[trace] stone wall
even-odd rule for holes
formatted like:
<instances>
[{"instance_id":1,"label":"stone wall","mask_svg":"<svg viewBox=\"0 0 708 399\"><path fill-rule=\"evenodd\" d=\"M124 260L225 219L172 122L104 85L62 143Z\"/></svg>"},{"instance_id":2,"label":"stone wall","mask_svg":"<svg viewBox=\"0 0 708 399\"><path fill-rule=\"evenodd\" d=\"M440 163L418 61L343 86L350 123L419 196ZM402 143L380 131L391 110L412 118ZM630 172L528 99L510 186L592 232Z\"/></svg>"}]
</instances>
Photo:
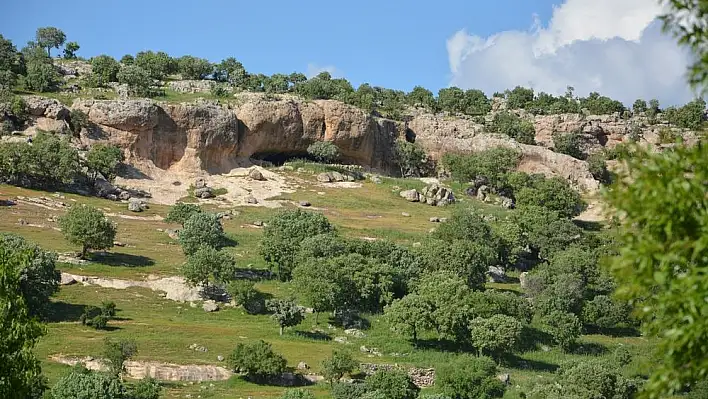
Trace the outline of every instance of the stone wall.
<instances>
[{"instance_id":1,"label":"stone wall","mask_svg":"<svg viewBox=\"0 0 708 399\"><path fill-rule=\"evenodd\" d=\"M431 368L422 368L412 367L407 369L397 364L379 364L363 363L358 367L364 374L369 375L381 370L389 371L394 370L401 370L406 371L411 378L414 384L419 387L422 388L433 386L435 382L435 370Z\"/></svg>"}]
</instances>

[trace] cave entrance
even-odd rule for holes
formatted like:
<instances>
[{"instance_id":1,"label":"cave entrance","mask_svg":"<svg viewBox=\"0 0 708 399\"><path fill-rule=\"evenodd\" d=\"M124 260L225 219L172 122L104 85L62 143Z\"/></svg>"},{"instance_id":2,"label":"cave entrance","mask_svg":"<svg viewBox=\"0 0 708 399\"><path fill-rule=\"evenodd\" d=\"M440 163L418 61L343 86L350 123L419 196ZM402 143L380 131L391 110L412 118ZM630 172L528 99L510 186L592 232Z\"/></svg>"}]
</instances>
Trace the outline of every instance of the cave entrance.
<instances>
[{"instance_id":1,"label":"cave entrance","mask_svg":"<svg viewBox=\"0 0 708 399\"><path fill-rule=\"evenodd\" d=\"M250 158L256 160L268 162L276 166L281 166L287 162L298 159L302 159L313 162L316 160L311 157L308 153L304 151L296 152L282 152L267 151L263 152L258 152L251 155Z\"/></svg>"}]
</instances>

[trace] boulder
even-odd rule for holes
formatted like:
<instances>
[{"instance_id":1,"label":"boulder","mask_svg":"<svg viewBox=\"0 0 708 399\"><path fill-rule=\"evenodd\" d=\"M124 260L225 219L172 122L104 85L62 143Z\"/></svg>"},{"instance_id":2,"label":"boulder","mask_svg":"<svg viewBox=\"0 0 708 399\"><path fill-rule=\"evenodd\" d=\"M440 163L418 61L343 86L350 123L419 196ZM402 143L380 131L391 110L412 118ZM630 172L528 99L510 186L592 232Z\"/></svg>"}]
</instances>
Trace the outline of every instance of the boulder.
<instances>
[{"instance_id":1,"label":"boulder","mask_svg":"<svg viewBox=\"0 0 708 399\"><path fill-rule=\"evenodd\" d=\"M497 375L497 377L503 384L508 385L510 384L510 375L506 373L502 374Z\"/></svg>"},{"instance_id":2,"label":"boulder","mask_svg":"<svg viewBox=\"0 0 708 399\"><path fill-rule=\"evenodd\" d=\"M410 213L404 212L403 212L400 214L404 217L411 217Z\"/></svg>"},{"instance_id":3,"label":"boulder","mask_svg":"<svg viewBox=\"0 0 708 399\"><path fill-rule=\"evenodd\" d=\"M206 182L204 178L198 178L195 180L194 187L195 189L199 189L207 187L207 186Z\"/></svg>"},{"instance_id":4,"label":"boulder","mask_svg":"<svg viewBox=\"0 0 708 399\"><path fill-rule=\"evenodd\" d=\"M453 192L449 189L436 184L434 184L424 187L420 194L420 201L432 206L444 206L455 202L455 198Z\"/></svg>"},{"instance_id":5,"label":"boulder","mask_svg":"<svg viewBox=\"0 0 708 399\"><path fill-rule=\"evenodd\" d=\"M245 202L249 204L258 204L258 200L256 198L251 195L250 195L245 198Z\"/></svg>"},{"instance_id":6,"label":"boulder","mask_svg":"<svg viewBox=\"0 0 708 399\"><path fill-rule=\"evenodd\" d=\"M217 361L222 362L225 360L224 356L220 355L217 356Z\"/></svg>"},{"instance_id":7,"label":"boulder","mask_svg":"<svg viewBox=\"0 0 708 399\"><path fill-rule=\"evenodd\" d=\"M311 203L309 201L303 200L299 202L299 205L302 207L310 207L311 205Z\"/></svg>"},{"instance_id":8,"label":"boulder","mask_svg":"<svg viewBox=\"0 0 708 399\"><path fill-rule=\"evenodd\" d=\"M118 199L125 201L129 200L131 198L131 194L127 191L120 191L118 195Z\"/></svg>"},{"instance_id":9,"label":"boulder","mask_svg":"<svg viewBox=\"0 0 708 399\"><path fill-rule=\"evenodd\" d=\"M365 335L361 330L353 328L350 328L350 329L343 330L345 334L358 338L362 338L366 336Z\"/></svg>"},{"instance_id":10,"label":"boulder","mask_svg":"<svg viewBox=\"0 0 708 399\"><path fill-rule=\"evenodd\" d=\"M254 168L250 170L248 176L252 179L258 181L262 181L266 180L261 171L255 168Z\"/></svg>"},{"instance_id":11,"label":"boulder","mask_svg":"<svg viewBox=\"0 0 708 399\"><path fill-rule=\"evenodd\" d=\"M441 219L438 217L432 217L428 220L433 223L437 223L441 222Z\"/></svg>"},{"instance_id":12,"label":"boulder","mask_svg":"<svg viewBox=\"0 0 708 399\"><path fill-rule=\"evenodd\" d=\"M214 312L219 310L219 306L216 302L212 300L207 300L209 301L205 301L202 307L205 312Z\"/></svg>"},{"instance_id":13,"label":"boulder","mask_svg":"<svg viewBox=\"0 0 708 399\"><path fill-rule=\"evenodd\" d=\"M343 337L343 336L341 337L336 337L333 339L335 343L336 342L341 344L345 344L349 342L348 341L347 337Z\"/></svg>"},{"instance_id":14,"label":"boulder","mask_svg":"<svg viewBox=\"0 0 708 399\"><path fill-rule=\"evenodd\" d=\"M420 194L414 189L410 189L412 190L407 190L401 191L399 195L403 198L410 202L418 202L420 199Z\"/></svg>"},{"instance_id":15,"label":"boulder","mask_svg":"<svg viewBox=\"0 0 708 399\"><path fill-rule=\"evenodd\" d=\"M510 198L506 197L501 197L501 206L507 209L513 209L515 205L514 200Z\"/></svg>"},{"instance_id":16,"label":"boulder","mask_svg":"<svg viewBox=\"0 0 708 399\"><path fill-rule=\"evenodd\" d=\"M69 285L75 284L77 282L75 278L72 275L64 273L61 273L61 276L60 285L64 286Z\"/></svg>"},{"instance_id":17,"label":"boulder","mask_svg":"<svg viewBox=\"0 0 708 399\"><path fill-rule=\"evenodd\" d=\"M203 187L199 188L194 189L194 196L198 198L205 199L213 198L214 196L212 189L209 187Z\"/></svg>"},{"instance_id":18,"label":"boulder","mask_svg":"<svg viewBox=\"0 0 708 399\"><path fill-rule=\"evenodd\" d=\"M490 278L491 281L495 283L502 283L507 281L507 277L506 276L505 271L502 267L494 266L489 266L488 271L487 273Z\"/></svg>"},{"instance_id":19,"label":"boulder","mask_svg":"<svg viewBox=\"0 0 708 399\"><path fill-rule=\"evenodd\" d=\"M370 179L373 183L377 184L381 184L382 182L382 178L377 175L372 175Z\"/></svg>"},{"instance_id":20,"label":"boulder","mask_svg":"<svg viewBox=\"0 0 708 399\"><path fill-rule=\"evenodd\" d=\"M339 172L335 171L329 173L332 179L332 181L337 182L342 182L347 180L347 176L346 176Z\"/></svg>"},{"instance_id":21,"label":"boulder","mask_svg":"<svg viewBox=\"0 0 708 399\"><path fill-rule=\"evenodd\" d=\"M141 212L146 209L147 209L147 205L144 200L136 198L130 198L128 201L128 210L132 212Z\"/></svg>"},{"instance_id":22,"label":"boulder","mask_svg":"<svg viewBox=\"0 0 708 399\"><path fill-rule=\"evenodd\" d=\"M317 181L323 183L328 183L333 181L332 178L332 176L328 173L321 173L317 175Z\"/></svg>"},{"instance_id":23,"label":"boulder","mask_svg":"<svg viewBox=\"0 0 708 399\"><path fill-rule=\"evenodd\" d=\"M305 362L304 361L300 361L296 366L297 370L307 370L310 368L308 364Z\"/></svg>"},{"instance_id":24,"label":"boulder","mask_svg":"<svg viewBox=\"0 0 708 399\"><path fill-rule=\"evenodd\" d=\"M175 229L167 229L166 228L165 233L167 233L170 238L175 240L179 239L179 230Z\"/></svg>"},{"instance_id":25,"label":"boulder","mask_svg":"<svg viewBox=\"0 0 708 399\"><path fill-rule=\"evenodd\" d=\"M478 188L476 195L478 200L483 201L487 199L488 194L490 190L488 186L484 185L483 185Z\"/></svg>"}]
</instances>

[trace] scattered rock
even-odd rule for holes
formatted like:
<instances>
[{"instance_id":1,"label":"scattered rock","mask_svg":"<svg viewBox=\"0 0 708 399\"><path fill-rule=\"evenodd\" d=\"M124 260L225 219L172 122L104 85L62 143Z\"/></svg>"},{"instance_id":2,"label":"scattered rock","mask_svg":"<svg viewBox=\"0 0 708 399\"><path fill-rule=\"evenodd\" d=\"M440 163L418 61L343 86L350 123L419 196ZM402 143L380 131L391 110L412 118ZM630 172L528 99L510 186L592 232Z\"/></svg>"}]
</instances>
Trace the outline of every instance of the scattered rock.
<instances>
[{"instance_id":1,"label":"scattered rock","mask_svg":"<svg viewBox=\"0 0 708 399\"><path fill-rule=\"evenodd\" d=\"M308 364L306 362L302 361L298 363L296 368L298 369L296 370L307 370L310 368Z\"/></svg>"},{"instance_id":2,"label":"scattered rock","mask_svg":"<svg viewBox=\"0 0 708 399\"><path fill-rule=\"evenodd\" d=\"M205 199L213 198L214 197L213 190L209 187L203 187L199 188L194 189L194 196L198 198Z\"/></svg>"},{"instance_id":3,"label":"scattered rock","mask_svg":"<svg viewBox=\"0 0 708 399\"><path fill-rule=\"evenodd\" d=\"M301 207L310 207L311 205L312 204L308 201L304 200L302 201L300 201L299 204Z\"/></svg>"},{"instance_id":4,"label":"scattered rock","mask_svg":"<svg viewBox=\"0 0 708 399\"><path fill-rule=\"evenodd\" d=\"M365 335L361 330L353 328L349 329L344 330L344 333L351 336L358 338L362 338L366 336Z\"/></svg>"},{"instance_id":5,"label":"scattered rock","mask_svg":"<svg viewBox=\"0 0 708 399\"><path fill-rule=\"evenodd\" d=\"M208 352L208 349L205 347L194 343L187 347L191 350L193 350L199 352L204 352L204 353Z\"/></svg>"},{"instance_id":6,"label":"scattered rock","mask_svg":"<svg viewBox=\"0 0 708 399\"><path fill-rule=\"evenodd\" d=\"M317 175L317 181L323 183L328 183L333 181L332 178L329 173L321 173Z\"/></svg>"},{"instance_id":7,"label":"scattered rock","mask_svg":"<svg viewBox=\"0 0 708 399\"><path fill-rule=\"evenodd\" d=\"M344 344L348 343L348 341L347 337L335 337L333 340L338 343Z\"/></svg>"},{"instance_id":8,"label":"scattered rock","mask_svg":"<svg viewBox=\"0 0 708 399\"><path fill-rule=\"evenodd\" d=\"M127 244L118 241L114 241L113 244L114 246L121 247L125 247L126 245Z\"/></svg>"},{"instance_id":9,"label":"scattered rock","mask_svg":"<svg viewBox=\"0 0 708 399\"><path fill-rule=\"evenodd\" d=\"M131 198L131 194L127 191L121 191L118 195L118 199L124 201L126 201L130 199Z\"/></svg>"},{"instance_id":10,"label":"scattered rock","mask_svg":"<svg viewBox=\"0 0 708 399\"><path fill-rule=\"evenodd\" d=\"M442 220L438 217L431 217L429 220L430 222L435 223L440 223L441 221Z\"/></svg>"},{"instance_id":11,"label":"scattered rock","mask_svg":"<svg viewBox=\"0 0 708 399\"><path fill-rule=\"evenodd\" d=\"M195 189L199 189L207 187L207 186L206 182L204 178L199 178L195 180L194 187Z\"/></svg>"},{"instance_id":12,"label":"scattered rock","mask_svg":"<svg viewBox=\"0 0 708 399\"><path fill-rule=\"evenodd\" d=\"M370 179L373 183L377 184L381 184L382 182L382 178L377 175L372 175Z\"/></svg>"},{"instance_id":13,"label":"scattered rock","mask_svg":"<svg viewBox=\"0 0 708 399\"><path fill-rule=\"evenodd\" d=\"M486 201L489 191L489 187L485 185L481 185L477 190L476 196L478 200L482 201Z\"/></svg>"},{"instance_id":14,"label":"scattered rock","mask_svg":"<svg viewBox=\"0 0 708 399\"><path fill-rule=\"evenodd\" d=\"M75 284L77 282L75 278L73 276L66 274L62 273L61 275L60 284L61 285L63 286Z\"/></svg>"},{"instance_id":15,"label":"scattered rock","mask_svg":"<svg viewBox=\"0 0 708 399\"><path fill-rule=\"evenodd\" d=\"M510 383L510 375L506 373L502 374L497 375L497 377L500 381L506 385L509 385Z\"/></svg>"},{"instance_id":16,"label":"scattered rock","mask_svg":"<svg viewBox=\"0 0 708 399\"><path fill-rule=\"evenodd\" d=\"M491 281L495 283L502 283L507 281L507 277L506 276L505 271L502 267L494 266L489 266L488 271L487 273L490 278Z\"/></svg>"},{"instance_id":17,"label":"scattered rock","mask_svg":"<svg viewBox=\"0 0 708 399\"><path fill-rule=\"evenodd\" d=\"M502 208L503 207L507 209L513 209L515 205L513 199L506 197L501 197L500 196Z\"/></svg>"},{"instance_id":18,"label":"scattered rock","mask_svg":"<svg viewBox=\"0 0 708 399\"><path fill-rule=\"evenodd\" d=\"M255 220L257 221L252 222L253 225L258 227L262 227L264 226L264 222L259 220Z\"/></svg>"},{"instance_id":19,"label":"scattered rock","mask_svg":"<svg viewBox=\"0 0 708 399\"><path fill-rule=\"evenodd\" d=\"M179 239L179 230L177 229L165 229L165 233L167 233L170 238L175 240Z\"/></svg>"},{"instance_id":20,"label":"scattered rock","mask_svg":"<svg viewBox=\"0 0 708 399\"><path fill-rule=\"evenodd\" d=\"M258 200L254 197L250 195L246 197L245 201L249 204L257 204L258 202Z\"/></svg>"},{"instance_id":21,"label":"scattered rock","mask_svg":"<svg viewBox=\"0 0 708 399\"><path fill-rule=\"evenodd\" d=\"M404 217L411 217L411 215L410 214L406 212L402 212L401 215Z\"/></svg>"},{"instance_id":22,"label":"scattered rock","mask_svg":"<svg viewBox=\"0 0 708 399\"><path fill-rule=\"evenodd\" d=\"M426 202L428 205L437 206L444 206L455 202L455 198L453 193L450 189L441 186L437 184L433 184L423 188L420 195L422 201Z\"/></svg>"},{"instance_id":23,"label":"scattered rock","mask_svg":"<svg viewBox=\"0 0 708 399\"><path fill-rule=\"evenodd\" d=\"M209 300L204 302L203 306L203 310L206 312L214 312L219 310L219 306L216 302L212 300Z\"/></svg>"},{"instance_id":24,"label":"scattered rock","mask_svg":"<svg viewBox=\"0 0 708 399\"><path fill-rule=\"evenodd\" d=\"M221 355L218 355L217 357L217 361L222 362L226 359Z\"/></svg>"},{"instance_id":25,"label":"scattered rock","mask_svg":"<svg viewBox=\"0 0 708 399\"><path fill-rule=\"evenodd\" d=\"M251 169L248 175L251 179L259 181L263 181L266 180L266 179L261 172L261 171L255 168L254 168L252 169Z\"/></svg>"},{"instance_id":26,"label":"scattered rock","mask_svg":"<svg viewBox=\"0 0 708 399\"><path fill-rule=\"evenodd\" d=\"M400 196L410 202L418 202L420 199L420 194L414 189L410 189L412 190L405 190L400 192Z\"/></svg>"},{"instance_id":27,"label":"scattered rock","mask_svg":"<svg viewBox=\"0 0 708 399\"><path fill-rule=\"evenodd\" d=\"M380 357L384 355L376 348L369 348L363 345L361 346L360 347L360 352L365 353L367 353L373 356L377 356Z\"/></svg>"}]
</instances>

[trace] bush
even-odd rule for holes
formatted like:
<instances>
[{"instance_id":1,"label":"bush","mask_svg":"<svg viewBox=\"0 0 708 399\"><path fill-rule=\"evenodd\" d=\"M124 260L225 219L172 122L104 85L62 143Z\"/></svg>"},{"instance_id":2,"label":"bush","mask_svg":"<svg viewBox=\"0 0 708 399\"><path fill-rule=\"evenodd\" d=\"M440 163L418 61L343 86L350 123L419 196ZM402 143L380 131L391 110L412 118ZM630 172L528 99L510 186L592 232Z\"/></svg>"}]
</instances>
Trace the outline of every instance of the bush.
<instances>
[{"instance_id":1,"label":"bush","mask_svg":"<svg viewBox=\"0 0 708 399\"><path fill-rule=\"evenodd\" d=\"M577 159L584 159L584 154L581 148L582 143L581 136L577 133L570 133L566 134L554 133L553 138L554 151L571 156Z\"/></svg>"},{"instance_id":2,"label":"bush","mask_svg":"<svg viewBox=\"0 0 708 399\"><path fill-rule=\"evenodd\" d=\"M331 389L331 394L334 399L361 399L363 395L367 394L367 386L362 383L353 383L334 383Z\"/></svg>"},{"instance_id":3,"label":"bush","mask_svg":"<svg viewBox=\"0 0 708 399\"><path fill-rule=\"evenodd\" d=\"M579 242L583 237L583 231L570 220L565 218L561 218L559 213L540 206L525 206L516 210L511 216L511 221L521 228L521 241L519 244L523 247L528 246L532 255L542 259L546 259L555 252L565 249L569 246Z\"/></svg>"},{"instance_id":4,"label":"bush","mask_svg":"<svg viewBox=\"0 0 708 399\"><path fill-rule=\"evenodd\" d=\"M533 102L534 98L534 93L533 89L518 86L511 90L506 90L504 94L507 100L509 110L510 109L525 109Z\"/></svg>"},{"instance_id":5,"label":"bush","mask_svg":"<svg viewBox=\"0 0 708 399\"><path fill-rule=\"evenodd\" d=\"M647 112L648 108L646 100L638 99L633 103L633 111L635 114L639 114Z\"/></svg>"},{"instance_id":6,"label":"bush","mask_svg":"<svg viewBox=\"0 0 708 399\"><path fill-rule=\"evenodd\" d=\"M476 317L486 318L490 318L495 315L504 315L509 316L523 323L528 323L531 321L532 313L527 299L517 294L509 292L505 292L489 289L489 290L472 292L468 297L468 305L470 308L470 313Z\"/></svg>"},{"instance_id":7,"label":"bush","mask_svg":"<svg viewBox=\"0 0 708 399\"><path fill-rule=\"evenodd\" d=\"M619 101L611 99L605 96L601 96L596 92L591 92L587 98L580 98L580 106L588 111L592 115L598 115L618 113L622 114L625 109L623 104Z\"/></svg>"},{"instance_id":8,"label":"bush","mask_svg":"<svg viewBox=\"0 0 708 399\"><path fill-rule=\"evenodd\" d=\"M144 51L136 54L134 64L147 72L152 79L162 79L167 75L177 71L177 66L175 61L167 54L163 52Z\"/></svg>"},{"instance_id":9,"label":"bush","mask_svg":"<svg viewBox=\"0 0 708 399\"><path fill-rule=\"evenodd\" d=\"M390 305L386 306L384 316L392 331L403 336L412 338L414 344L417 344L419 334L431 329L436 325L433 316L434 307L432 303L426 298L418 294L411 293L398 300L393 301Z\"/></svg>"},{"instance_id":10,"label":"bush","mask_svg":"<svg viewBox=\"0 0 708 399\"><path fill-rule=\"evenodd\" d=\"M280 399L315 399L314 395L311 391L303 389L287 389L280 397Z\"/></svg>"},{"instance_id":11,"label":"bush","mask_svg":"<svg viewBox=\"0 0 708 399\"><path fill-rule=\"evenodd\" d=\"M137 354L137 346L134 340L126 340L114 341L106 338L104 342L104 356L109 362L110 373L114 375L119 376L124 370L124 363Z\"/></svg>"},{"instance_id":12,"label":"bush","mask_svg":"<svg viewBox=\"0 0 708 399\"><path fill-rule=\"evenodd\" d=\"M84 325L92 327L98 330L102 330L106 329L108 322L116 316L116 305L112 302L104 302L101 307L89 306L84 307L84 310L79 319L80 322Z\"/></svg>"},{"instance_id":13,"label":"bush","mask_svg":"<svg viewBox=\"0 0 708 399\"><path fill-rule=\"evenodd\" d=\"M183 228L179 234L179 240L185 254L190 255L195 253L202 247L209 247L215 249L221 248L224 244L226 239L222 225L217 215L210 213L200 213L193 213L185 222Z\"/></svg>"},{"instance_id":14,"label":"bush","mask_svg":"<svg viewBox=\"0 0 708 399\"><path fill-rule=\"evenodd\" d=\"M261 340L250 344L239 343L227 359L228 366L235 372L242 372L247 373L248 377L258 382L265 382L269 379L281 375L286 369L286 359L273 351L271 345Z\"/></svg>"},{"instance_id":15,"label":"bush","mask_svg":"<svg viewBox=\"0 0 708 399\"><path fill-rule=\"evenodd\" d=\"M535 144L535 129L533 123L522 119L515 114L506 111L495 114L494 118L489 128L489 132L503 134L514 139L519 142L525 144Z\"/></svg>"},{"instance_id":16,"label":"bush","mask_svg":"<svg viewBox=\"0 0 708 399\"><path fill-rule=\"evenodd\" d=\"M136 65L126 65L118 72L117 79L119 83L127 85L132 95L141 96L151 96L155 94L152 87L153 85L153 80L146 70Z\"/></svg>"},{"instance_id":17,"label":"bush","mask_svg":"<svg viewBox=\"0 0 708 399\"><path fill-rule=\"evenodd\" d=\"M543 323L548 332L563 351L568 351L573 347L581 334L581 324L577 316L573 314L559 311L554 311L544 318Z\"/></svg>"},{"instance_id":18,"label":"bush","mask_svg":"<svg viewBox=\"0 0 708 399\"><path fill-rule=\"evenodd\" d=\"M479 178L483 178L487 180L490 186L498 190L503 189L506 185L506 174L517 166L520 160L521 154L516 150L504 147L497 147L468 155L448 154L443 155L443 163L445 167L451 174L454 179L463 182L469 182Z\"/></svg>"},{"instance_id":19,"label":"bush","mask_svg":"<svg viewBox=\"0 0 708 399\"><path fill-rule=\"evenodd\" d=\"M45 132L41 132L33 139L32 144L26 143L4 143L0 148L0 179L7 183L25 186L45 188L54 188L71 182L80 169L78 151L66 140Z\"/></svg>"},{"instance_id":20,"label":"bush","mask_svg":"<svg viewBox=\"0 0 708 399\"><path fill-rule=\"evenodd\" d=\"M292 300L273 299L266 301L266 309L273 314L271 318L278 323L280 328L279 332L282 336L285 327L291 327L300 324L305 318L303 309Z\"/></svg>"},{"instance_id":21,"label":"bush","mask_svg":"<svg viewBox=\"0 0 708 399\"><path fill-rule=\"evenodd\" d=\"M59 83L59 77L50 59L32 59L27 62L27 72L24 79L25 85L27 89L40 92L47 92L55 90Z\"/></svg>"},{"instance_id":22,"label":"bush","mask_svg":"<svg viewBox=\"0 0 708 399\"><path fill-rule=\"evenodd\" d=\"M338 159L340 155L339 150L335 144L330 141L318 141L307 147L307 153L318 161L325 163L332 163Z\"/></svg>"},{"instance_id":23,"label":"bush","mask_svg":"<svg viewBox=\"0 0 708 399\"><path fill-rule=\"evenodd\" d=\"M589 156L587 160L588 164L588 168L590 172L594 178L602 183L607 184L611 183L611 176L608 170L604 154L600 153L596 153Z\"/></svg>"},{"instance_id":24,"label":"bush","mask_svg":"<svg viewBox=\"0 0 708 399\"><path fill-rule=\"evenodd\" d=\"M116 225L105 217L102 211L89 205L77 205L71 207L67 213L59 219L59 223L62 233L67 241L74 245L81 245L82 248L81 257L84 258L89 250L99 250L112 248L116 233Z\"/></svg>"},{"instance_id":25,"label":"bush","mask_svg":"<svg viewBox=\"0 0 708 399\"><path fill-rule=\"evenodd\" d=\"M80 110L73 109L70 112L69 124L75 136L78 136L83 128L89 126L88 115Z\"/></svg>"},{"instance_id":26,"label":"bush","mask_svg":"<svg viewBox=\"0 0 708 399\"><path fill-rule=\"evenodd\" d=\"M494 247L485 241L477 242L470 240L456 239L452 241L428 240L417 252L421 265L425 271L433 271L444 270L453 272L466 280L472 290L482 290L486 282L486 274L490 266L496 266L499 262L498 255Z\"/></svg>"},{"instance_id":27,"label":"bush","mask_svg":"<svg viewBox=\"0 0 708 399\"><path fill-rule=\"evenodd\" d=\"M235 280L230 282L226 289L231 299L241 306L250 314L261 314L265 309L265 302L264 295L256 289L253 282L246 280Z\"/></svg>"},{"instance_id":28,"label":"bush","mask_svg":"<svg viewBox=\"0 0 708 399\"><path fill-rule=\"evenodd\" d=\"M666 109L666 116L670 124L683 128L694 130L698 130L702 127L705 120L706 102L702 99L699 98L690 102L683 106L677 109Z\"/></svg>"},{"instance_id":29,"label":"bush","mask_svg":"<svg viewBox=\"0 0 708 399\"><path fill-rule=\"evenodd\" d=\"M451 398L458 399L486 399L502 397L505 389L503 383L496 378L497 366L491 359L484 357L474 358L463 354L456 359L438 368L436 376L436 385L443 393Z\"/></svg>"},{"instance_id":30,"label":"bush","mask_svg":"<svg viewBox=\"0 0 708 399\"><path fill-rule=\"evenodd\" d=\"M331 356L325 359L322 363L322 370L324 378L332 384L337 381L338 381L346 374L350 373L359 366L358 362L353 358L350 352L338 349L334 349Z\"/></svg>"},{"instance_id":31,"label":"bush","mask_svg":"<svg viewBox=\"0 0 708 399\"><path fill-rule=\"evenodd\" d=\"M610 297L605 295L597 295L592 300L585 303L582 310L582 320L585 325L590 325L602 329L607 329L631 326L633 323L631 317L632 307L628 304L618 303Z\"/></svg>"},{"instance_id":32,"label":"bush","mask_svg":"<svg viewBox=\"0 0 708 399\"><path fill-rule=\"evenodd\" d=\"M60 379L53 387L49 393L50 399L116 399L123 398L124 389L120 380L115 376L103 373L93 372L84 369L80 370L74 369L67 375Z\"/></svg>"},{"instance_id":33,"label":"bush","mask_svg":"<svg viewBox=\"0 0 708 399\"><path fill-rule=\"evenodd\" d=\"M99 143L92 146L86 155L86 165L90 175L90 179L95 182L99 175L103 176L108 181L113 181L117 175L117 166L123 162L123 153L121 149L115 146Z\"/></svg>"},{"instance_id":34,"label":"bush","mask_svg":"<svg viewBox=\"0 0 708 399\"><path fill-rule=\"evenodd\" d=\"M151 378L144 378L138 382L128 389L127 395L126 399L159 399L160 395L162 389L157 381Z\"/></svg>"},{"instance_id":35,"label":"bush","mask_svg":"<svg viewBox=\"0 0 708 399\"><path fill-rule=\"evenodd\" d=\"M165 219L166 222L173 223L178 223L184 225L187 220L194 214L198 213L202 213L202 209L198 205L186 203L179 202L172 206Z\"/></svg>"},{"instance_id":36,"label":"bush","mask_svg":"<svg viewBox=\"0 0 708 399\"><path fill-rule=\"evenodd\" d=\"M178 71L185 79L203 79L212 73L214 69L213 65L208 60L195 57L188 55L186 55L176 59Z\"/></svg>"},{"instance_id":37,"label":"bush","mask_svg":"<svg viewBox=\"0 0 708 399\"><path fill-rule=\"evenodd\" d=\"M405 141L396 141L395 155L402 177L407 177L412 176L417 177L426 176L432 173L434 166L425 152L419 145Z\"/></svg>"},{"instance_id":38,"label":"bush","mask_svg":"<svg viewBox=\"0 0 708 399\"><path fill-rule=\"evenodd\" d=\"M91 59L92 73L96 84L101 87L105 86L110 82L117 82L117 75L120 70L120 65L114 58L107 55L101 55Z\"/></svg>"},{"instance_id":39,"label":"bush","mask_svg":"<svg viewBox=\"0 0 708 399\"><path fill-rule=\"evenodd\" d=\"M625 378L618 370L615 365L606 365L596 361L584 361L563 370L555 383L535 386L528 396L532 399L581 398L602 398L625 399L634 398L639 386L636 381Z\"/></svg>"},{"instance_id":40,"label":"bush","mask_svg":"<svg viewBox=\"0 0 708 399\"><path fill-rule=\"evenodd\" d=\"M577 191L571 187L569 183L564 179L560 177L544 178L540 176L529 181L527 186L518 187L514 187L514 193L517 207L537 206L546 208L549 210L557 212L561 217L570 218L577 216L585 209L586 205Z\"/></svg>"},{"instance_id":41,"label":"bush","mask_svg":"<svg viewBox=\"0 0 708 399\"><path fill-rule=\"evenodd\" d=\"M420 390L413 382L408 374L403 371L393 370L389 371L385 370L380 370L366 378L365 383L368 392L378 392L383 398L392 399L416 399Z\"/></svg>"},{"instance_id":42,"label":"bush","mask_svg":"<svg viewBox=\"0 0 708 399\"><path fill-rule=\"evenodd\" d=\"M476 318L470 322L471 343L478 349L480 357L486 351L489 353L497 355L510 352L516 345L520 337L522 329L522 325L519 321L512 317L504 315L494 315L488 318Z\"/></svg>"},{"instance_id":43,"label":"bush","mask_svg":"<svg viewBox=\"0 0 708 399\"><path fill-rule=\"evenodd\" d=\"M208 287L210 280L219 283L225 283L233 279L236 271L236 266L234 258L228 253L207 245L199 247L195 252L188 255L187 262L181 267L181 271L188 285Z\"/></svg>"},{"instance_id":44,"label":"bush","mask_svg":"<svg viewBox=\"0 0 708 399\"><path fill-rule=\"evenodd\" d=\"M216 83L211 86L210 92L214 97L223 98L228 97L230 93L229 89L223 84L220 83Z\"/></svg>"},{"instance_id":45,"label":"bush","mask_svg":"<svg viewBox=\"0 0 708 399\"><path fill-rule=\"evenodd\" d=\"M334 232L334 228L325 216L319 213L303 211L298 209L280 212L271 219L264 230L261 245L261 254L271 267L276 268L279 278L284 281L290 278L301 243L306 238Z\"/></svg>"}]
</instances>

